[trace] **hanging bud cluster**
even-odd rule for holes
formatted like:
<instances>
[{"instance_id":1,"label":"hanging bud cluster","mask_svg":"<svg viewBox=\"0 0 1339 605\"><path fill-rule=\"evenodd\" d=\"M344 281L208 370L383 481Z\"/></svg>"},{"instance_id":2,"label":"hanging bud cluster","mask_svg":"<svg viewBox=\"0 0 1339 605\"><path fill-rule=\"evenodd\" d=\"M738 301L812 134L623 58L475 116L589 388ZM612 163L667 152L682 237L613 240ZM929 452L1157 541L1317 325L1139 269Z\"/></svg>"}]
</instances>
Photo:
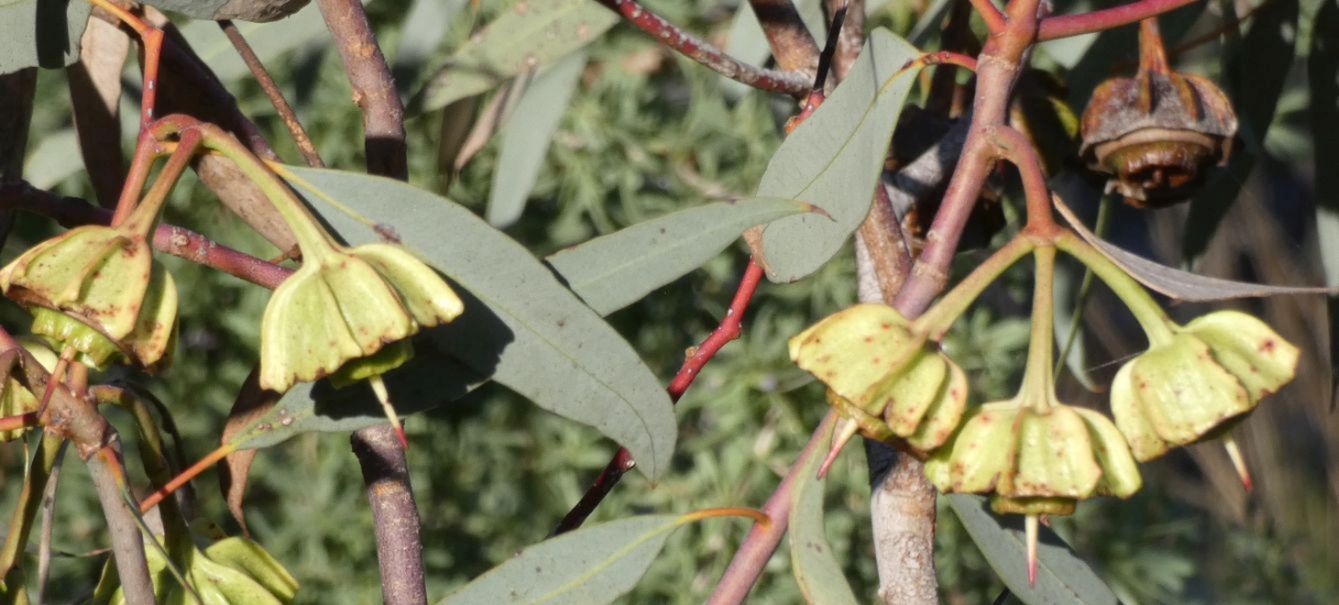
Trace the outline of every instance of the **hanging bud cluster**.
<instances>
[{"instance_id":1,"label":"hanging bud cluster","mask_svg":"<svg viewBox=\"0 0 1339 605\"><path fill-rule=\"evenodd\" d=\"M847 438L857 432L926 458L925 475L941 491L988 495L995 512L1029 515L1029 542L1035 541L1036 515L1072 513L1078 501L1102 494L1127 498L1143 486L1137 463L1157 458L1171 448L1222 435L1236 421L1293 378L1299 351L1257 318L1235 311L1213 312L1182 326L1170 320L1145 290L1118 266L1071 232L1062 231L1050 241L1032 244L1022 236L1009 246L1031 250L1036 260L1031 339L1023 383L1013 399L979 405L964 413L968 387L962 372L933 342L977 294L1014 260L988 261L916 321L908 321L895 310L884 305L858 305L826 318L790 340L791 359L828 386L828 401L843 420L824 469ZM1056 399L1052 374L1054 257L1061 249L1087 265L1124 301L1146 332L1150 349L1123 365L1112 384L1110 405L1113 419L1098 411L1065 404Z\"/></svg>"}]
</instances>

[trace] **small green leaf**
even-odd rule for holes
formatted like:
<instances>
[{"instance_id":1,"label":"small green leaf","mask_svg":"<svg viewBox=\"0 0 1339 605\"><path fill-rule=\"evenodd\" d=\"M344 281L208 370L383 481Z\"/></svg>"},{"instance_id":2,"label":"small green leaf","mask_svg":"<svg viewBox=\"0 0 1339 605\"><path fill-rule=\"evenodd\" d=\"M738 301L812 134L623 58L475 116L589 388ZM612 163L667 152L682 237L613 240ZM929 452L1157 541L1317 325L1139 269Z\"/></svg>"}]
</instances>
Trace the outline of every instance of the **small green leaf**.
<instances>
[{"instance_id":1,"label":"small green leaf","mask_svg":"<svg viewBox=\"0 0 1339 605\"><path fill-rule=\"evenodd\" d=\"M415 112L425 112L443 107L455 100L486 91L514 76L567 55L599 37L619 20L617 13L589 0L547 0L540 2L520 2L469 39L431 79L411 104Z\"/></svg>"},{"instance_id":2,"label":"small green leaf","mask_svg":"<svg viewBox=\"0 0 1339 605\"><path fill-rule=\"evenodd\" d=\"M714 202L668 214L580 244L551 255L546 260L561 275L571 289L598 313L606 315L644 297L650 292L699 267L739 237L745 229L783 217L814 210L813 206L796 200L771 198L750 198L736 201Z\"/></svg>"},{"instance_id":3,"label":"small green leaf","mask_svg":"<svg viewBox=\"0 0 1339 605\"><path fill-rule=\"evenodd\" d=\"M1042 526L1038 546L1036 584L1028 586L1026 546L1022 515L1009 515L1003 519L991 514L986 498L965 494L948 494L948 502L988 561L992 568L1013 594L1027 604L1117 604L1118 600L1113 592L1081 558L1057 535L1047 527Z\"/></svg>"},{"instance_id":4,"label":"small green leaf","mask_svg":"<svg viewBox=\"0 0 1339 605\"><path fill-rule=\"evenodd\" d=\"M335 232L354 245L378 241L384 236L394 238L449 278L464 303L465 313L450 324L428 331L416 341L417 359L385 376L392 400L405 413L430 407L463 394L486 378L496 380L547 410L594 427L633 452L640 470L653 479L666 469L675 444L677 426L667 393L629 344L565 287L524 248L468 211L444 198L398 181L356 173L289 167L285 171L302 180L295 188ZM233 443L245 449L274 444L300 431L346 431L382 421L374 400L363 384L336 391L325 382L296 385L270 412L236 434ZM446 355L455 363L442 363Z\"/></svg>"},{"instance_id":5,"label":"small green leaf","mask_svg":"<svg viewBox=\"0 0 1339 605\"><path fill-rule=\"evenodd\" d=\"M0 75L35 66L51 69L63 67L78 60L80 39L91 10L91 4L83 0L73 0L67 3L44 0L0 0Z\"/></svg>"},{"instance_id":6,"label":"small green leaf","mask_svg":"<svg viewBox=\"0 0 1339 605\"><path fill-rule=\"evenodd\" d=\"M148 0L146 3L163 10L176 12L192 18L217 20L230 19L267 22L282 18L292 14L305 6L311 0Z\"/></svg>"},{"instance_id":7,"label":"small green leaf","mask_svg":"<svg viewBox=\"0 0 1339 605\"><path fill-rule=\"evenodd\" d=\"M811 274L834 256L867 214L896 121L914 81L915 71L901 69L920 54L914 47L884 29L876 29L846 79L809 119L788 136L770 162L756 195L807 200L827 210L832 219L807 214L773 222L763 230L762 255L770 280L789 283Z\"/></svg>"},{"instance_id":8,"label":"small green leaf","mask_svg":"<svg viewBox=\"0 0 1339 605\"><path fill-rule=\"evenodd\" d=\"M683 515L652 515L632 517L579 529L528 547L513 558L489 571L441 601L439 605L543 603L553 605L567 603L586 605L610 603L633 588L660 551L672 531L682 525L709 516L721 516L722 511L702 511Z\"/></svg>"},{"instance_id":9,"label":"small green leaf","mask_svg":"<svg viewBox=\"0 0 1339 605\"><path fill-rule=\"evenodd\" d=\"M502 137L497 166L494 171L485 217L491 225L501 228L510 225L520 218L527 198L542 166L551 140L578 84L586 59L585 52L576 52L538 74L524 91L502 130Z\"/></svg>"},{"instance_id":10,"label":"small green leaf","mask_svg":"<svg viewBox=\"0 0 1339 605\"><path fill-rule=\"evenodd\" d=\"M833 553L824 531L824 480L817 477L819 465L830 446L832 422L826 421L819 429L825 436L807 448L796 463L801 468L794 481L788 532L793 573L808 603L827 605L854 604L858 602Z\"/></svg>"}]
</instances>

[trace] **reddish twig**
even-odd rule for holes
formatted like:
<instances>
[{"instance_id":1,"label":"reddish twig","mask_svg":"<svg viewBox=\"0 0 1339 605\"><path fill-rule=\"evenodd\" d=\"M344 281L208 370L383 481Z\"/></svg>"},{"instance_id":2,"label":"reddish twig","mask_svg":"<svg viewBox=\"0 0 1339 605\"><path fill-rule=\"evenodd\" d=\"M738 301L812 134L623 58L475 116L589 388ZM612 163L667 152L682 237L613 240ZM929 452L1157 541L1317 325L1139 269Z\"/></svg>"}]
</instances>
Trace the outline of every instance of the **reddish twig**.
<instances>
[{"instance_id":1,"label":"reddish twig","mask_svg":"<svg viewBox=\"0 0 1339 605\"><path fill-rule=\"evenodd\" d=\"M218 24L251 72L280 117L307 164L313 167L324 167L325 165L310 138L292 108L260 59L231 20L219 20Z\"/></svg>"},{"instance_id":2,"label":"reddish twig","mask_svg":"<svg viewBox=\"0 0 1339 605\"><path fill-rule=\"evenodd\" d=\"M815 41L799 14L793 0L749 0L752 9L763 30L777 64L781 69L791 71L811 71L818 60L819 50Z\"/></svg>"},{"instance_id":3,"label":"reddish twig","mask_svg":"<svg viewBox=\"0 0 1339 605\"><path fill-rule=\"evenodd\" d=\"M153 245L157 250L222 271L249 282L273 289L291 274L292 270L266 261L217 243L200 234L178 226L160 223L154 232ZM14 184L0 185L0 208L22 210L46 216L67 227L88 224L109 224L113 213L79 199L64 197L32 187L24 182Z\"/></svg>"},{"instance_id":4,"label":"reddish twig","mask_svg":"<svg viewBox=\"0 0 1339 605\"><path fill-rule=\"evenodd\" d=\"M1048 235L1052 233L1058 228L1053 217L1050 193L1039 159L1029 138L1016 129L1007 126L998 128L994 133L994 140L1002 155L1019 170L1025 193L1027 218L1025 228L1034 233Z\"/></svg>"},{"instance_id":5,"label":"reddish twig","mask_svg":"<svg viewBox=\"0 0 1339 605\"><path fill-rule=\"evenodd\" d=\"M34 427L40 425L40 415L36 412L28 412L22 414L4 417L0 417L0 432L4 432Z\"/></svg>"},{"instance_id":6,"label":"reddish twig","mask_svg":"<svg viewBox=\"0 0 1339 605\"><path fill-rule=\"evenodd\" d=\"M1134 23L1148 17L1159 15L1192 3L1197 0L1140 0L1124 5L1080 14L1049 17L1042 20L1037 30L1036 41L1043 41L1106 30Z\"/></svg>"},{"instance_id":7,"label":"reddish twig","mask_svg":"<svg viewBox=\"0 0 1339 605\"><path fill-rule=\"evenodd\" d=\"M702 369L725 344L739 337L744 313L764 274L761 266L751 258L724 318L706 339L699 345L689 350L682 365L667 387L667 391L672 402L677 402L691 385ZM577 528L583 523L620 480L624 474L635 466L635 462L625 448L620 447L583 496L563 518L549 535L557 535Z\"/></svg>"},{"instance_id":8,"label":"reddish twig","mask_svg":"<svg viewBox=\"0 0 1339 605\"><path fill-rule=\"evenodd\" d=\"M997 35L1007 27L1007 20L1004 14L995 6L991 0L969 0L985 23L991 35Z\"/></svg>"},{"instance_id":9,"label":"reddish twig","mask_svg":"<svg viewBox=\"0 0 1339 605\"><path fill-rule=\"evenodd\" d=\"M661 17L647 10L634 0L596 0L621 15L634 25L670 48L722 75L758 89L789 94L798 97L808 93L810 89L809 75L799 72L786 72L764 69L744 63L702 40L681 30Z\"/></svg>"}]
</instances>

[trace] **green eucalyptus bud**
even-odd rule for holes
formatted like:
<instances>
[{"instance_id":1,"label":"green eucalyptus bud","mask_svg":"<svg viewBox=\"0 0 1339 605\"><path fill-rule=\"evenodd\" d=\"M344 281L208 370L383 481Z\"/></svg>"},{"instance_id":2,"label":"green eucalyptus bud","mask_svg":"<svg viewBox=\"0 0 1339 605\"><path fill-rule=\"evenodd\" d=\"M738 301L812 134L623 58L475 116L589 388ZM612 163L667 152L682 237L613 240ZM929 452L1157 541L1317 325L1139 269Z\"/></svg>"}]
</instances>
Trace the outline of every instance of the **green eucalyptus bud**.
<instances>
[{"instance_id":1,"label":"green eucalyptus bud","mask_svg":"<svg viewBox=\"0 0 1339 605\"><path fill-rule=\"evenodd\" d=\"M1253 409L1261 399L1275 392L1294 377L1299 351L1256 317L1234 311L1219 311L1203 316L1182 327L1176 327L1170 339L1154 346L1123 366L1116 375L1111 392L1111 406L1116 425L1125 436L1137 460L1145 461L1158 457L1173 447L1198 441Z\"/></svg>"},{"instance_id":2,"label":"green eucalyptus bud","mask_svg":"<svg viewBox=\"0 0 1339 605\"><path fill-rule=\"evenodd\" d=\"M172 562L190 584L190 591L172 575L160 550L146 546L145 553L154 588L154 593L160 603L193 603L198 595L200 605L272 604L283 605L292 602L298 589L297 582L280 563L254 541L241 537L229 537L217 541L202 550L191 544L175 548ZM109 560L104 567L102 576L94 593L93 602L100 605L123 605L127 603L120 585L114 562Z\"/></svg>"},{"instance_id":3,"label":"green eucalyptus bud","mask_svg":"<svg viewBox=\"0 0 1339 605\"><path fill-rule=\"evenodd\" d=\"M463 312L462 302L434 271L399 246L388 244L369 244L348 250L336 249L310 259L275 290L262 319L260 385L269 390L284 391L297 382L315 380L333 373L352 360L371 356L388 344L406 338L422 328L449 322ZM408 358L403 352L388 358L393 365L385 366L386 359L380 359L379 372L387 371Z\"/></svg>"},{"instance_id":4,"label":"green eucalyptus bud","mask_svg":"<svg viewBox=\"0 0 1339 605\"><path fill-rule=\"evenodd\" d=\"M177 292L170 274L155 262L146 239L126 229L102 226L81 226L35 245L0 271L0 291L34 313L34 332L53 340L61 350L68 346L82 355L79 360L95 367L122 356L150 369L170 360L171 346L175 343ZM69 323L52 314L42 314L43 309L57 312L67 317Z\"/></svg>"},{"instance_id":5,"label":"green eucalyptus bud","mask_svg":"<svg viewBox=\"0 0 1339 605\"><path fill-rule=\"evenodd\" d=\"M967 399L967 380L959 367L911 329L908 321L892 307L879 304L860 304L831 315L790 340L789 347L792 360L801 368L812 374L830 388L829 400L840 413L867 426L870 420L861 417L861 413L874 417L881 426L863 431L872 438L883 431L901 438L918 451L929 451L945 442L959 423Z\"/></svg>"},{"instance_id":6,"label":"green eucalyptus bud","mask_svg":"<svg viewBox=\"0 0 1339 605\"><path fill-rule=\"evenodd\" d=\"M941 491L990 494L995 511L1030 514L1068 514L1076 501L1096 495L1128 497L1141 487L1141 479L1128 447L1119 432L1106 417L1096 412L1056 403L1041 407L1022 405L1017 400L985 404L973 410L951 442L931 455L925 466L926 477Z\"/></svg>"}]
</instances>

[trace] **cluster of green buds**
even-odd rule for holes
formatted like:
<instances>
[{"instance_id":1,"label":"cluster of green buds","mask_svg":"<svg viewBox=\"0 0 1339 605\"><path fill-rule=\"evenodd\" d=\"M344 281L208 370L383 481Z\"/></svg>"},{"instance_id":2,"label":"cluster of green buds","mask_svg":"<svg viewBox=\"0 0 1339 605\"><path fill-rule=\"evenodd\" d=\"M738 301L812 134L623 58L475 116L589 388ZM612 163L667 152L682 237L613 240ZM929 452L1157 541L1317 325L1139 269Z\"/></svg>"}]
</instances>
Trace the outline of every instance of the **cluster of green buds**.
<instances>
[{"instance_id":1,"label":"cluster of green buds","mask_svg":"<svg viewBox=\"0 0 1339 605\"><path fill-rule=\"evenodd\" d=\"M1156 458L1173 447L1225 435L1232 424L1293 378L1299 351L1257 318L1233 310L1211 313L1182 326L1170 320L1148 293L1120 267L1073 233L1065 230L1035 242L1026 234L1013 239L918 319L909 322L888 306L863 304L832 315L790 340L791 359L828 386L828 400L842 420L824 469L853 433L884 441L925 459L925 475L940 491L987 494L995 512L1027 515L1029 575L1035 577L1037 527L1041 515L1072 513L1078 501L1101 495L1129 497L1143 486L1137 463ZM1056 250L1067 252L1085 264L1122 299L1147 334L1149 349L1120 368L1111 390L1112 419L1098 411L1061 403L1056 396L1053 375L1053 287ZM1036 260L1030 344L1022 385L1013 399L983 404L963 413L968 390L960 369L933 345L969 303L1011 264L1030 251ZM1233 444L1228 440L1229 453L1239 462Z\"/></svg>"},{"instance_id":2,"label":"cluster of green buds","mask_svg":"<svg viewBox=\"0 0 1339 605\"><path fill-rule=\"evenodd\" d=\"M282 392L299 382L329 377L338 388L364 380L368 381L403 444L408 444L382 376L412 358L412 346L407 339L422 329L450 322L463 312L463 304L440 275L399 244L381 243L347 247L335 241L290 189L249 154L239 153L231 138L220 145L220 151L233 156L239 167L259 184L297 240L303 265L274 291L262 318L259 384L262 388Z\"/></svg>"},{"instance_id":3,"label":"cluster of green buds","mask_svg":"<svg viewBox=\"0 0 1339 605\"><path fill-rule=\"evenodd\" d=\"M37 244L0 270L0 292L29 310L33 317L32 332L47 339L66 361L77 361L94 368L103 368L110 362L128 362L152 371L169 363L176 338L177 292L172 277L153 257L149 239L174 178L161 178L130 212L118 212L110 226L94 225L80 226ZM175 155L163 172L167 173L178 159Z\"/></svg>"},{"instance_id":4,"label":"cluster of green buds","mask_svg":"<svg viewBox=\"0 0 1339 605\"><path fill-rule=\"evenodd\" d=\"M232 605L237 603L283 605L293 602L299 584L283 566L257 543L245 537L224 537L216 528L198 535L194 530L190 539L178 544L169 543L167 549L171 554L171 560L165 557L162 549L146 545L145 553L156 597L162 603L181 603L196 602L202 605ZM101 605L125 605L127 601L122 590L114 562L109 559L105 565L91 602ZM194 538L211 543L202 549L195 545Z\"/></svg>"}]
</instances>

